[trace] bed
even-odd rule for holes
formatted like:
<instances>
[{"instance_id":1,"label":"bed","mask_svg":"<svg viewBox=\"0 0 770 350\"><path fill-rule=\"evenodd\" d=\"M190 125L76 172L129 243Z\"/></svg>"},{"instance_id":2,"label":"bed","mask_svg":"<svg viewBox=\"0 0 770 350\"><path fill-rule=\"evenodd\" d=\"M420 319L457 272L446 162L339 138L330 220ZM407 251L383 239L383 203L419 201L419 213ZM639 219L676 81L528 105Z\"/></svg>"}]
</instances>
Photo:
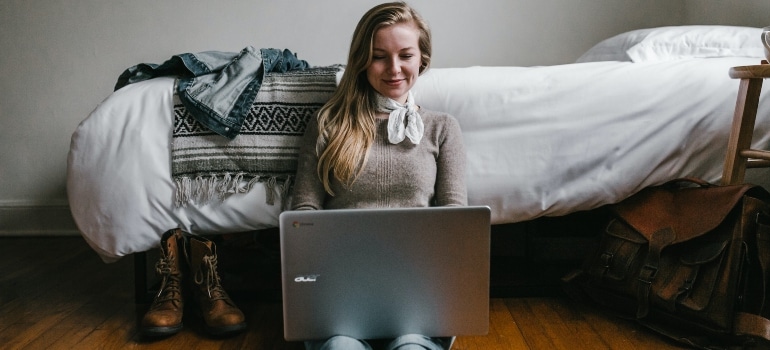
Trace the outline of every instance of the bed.
<instances>
[{"instance_id":1,"label":"bed","mask_svg":"<svg viewBox=\"0 0 770 350\"><path fill-rule=\"evenodd\" d=\"M600 42L572 64L531 67L495 67L431 68L414 87L415 98L423 108L446 111L457 117L464 134L468 158L467 177L469 204L490 206L493 224L517 223L545 216L560 216L617 202L646 187L659 184L674 178L689 176L719 182L739 83L728 76L729 67L758 64L763 57L759 28L720 26L679 26L644 29L623 33ZM176 187L170 172L170 140L174 110L174 77L163 77L132 84L112 93L78 125L72 136L67 172L67 191L73 217L87 243L107 262L156 247L161 234L174 226L199 234L218 234L249 231L275 227L284 202L266 200L275 194L270 186L252 186L223 200L175 205ZM754 148L769 148L770 97L764 92L761 97Z\"/></svg>"}]
</instances>

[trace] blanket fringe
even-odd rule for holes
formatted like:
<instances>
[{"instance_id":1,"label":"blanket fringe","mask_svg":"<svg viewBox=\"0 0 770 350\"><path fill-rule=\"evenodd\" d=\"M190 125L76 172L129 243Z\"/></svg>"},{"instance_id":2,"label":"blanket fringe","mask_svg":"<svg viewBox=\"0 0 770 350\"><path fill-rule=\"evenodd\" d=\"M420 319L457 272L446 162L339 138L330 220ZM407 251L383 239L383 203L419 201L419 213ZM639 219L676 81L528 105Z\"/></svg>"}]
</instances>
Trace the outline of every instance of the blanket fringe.
<instances>
[{"instance_id":1,"label":"blanket fringe","mask_svg":"<svg viewBox=\"0 0 770 350\"><path fill-rule=\"evenodd\" d=\"M275 176L255 176L242 172L234 174L230 173L217 174L213 173L196 175L194 179L188 176L181 176L174 179L176 187L175 202L176 207L187 207L188 203L205 204L217 200L221 203L231 195L248 193L259 181L264 184L266 192L265 202L269 205L275 205L277 195L280 199L282 210L285 206L286 198L290 195L292 184L292 176L281 177ZM248 182L244 180L250 178Z\"/></svg>"}]
</instances>

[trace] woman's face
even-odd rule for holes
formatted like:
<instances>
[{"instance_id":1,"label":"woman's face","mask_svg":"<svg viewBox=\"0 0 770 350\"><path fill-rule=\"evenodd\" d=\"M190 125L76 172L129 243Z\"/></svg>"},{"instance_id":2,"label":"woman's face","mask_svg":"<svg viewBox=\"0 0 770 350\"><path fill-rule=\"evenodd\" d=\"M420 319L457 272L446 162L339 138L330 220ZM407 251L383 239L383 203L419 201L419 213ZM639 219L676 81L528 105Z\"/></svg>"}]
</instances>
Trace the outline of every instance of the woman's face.
<instances>
[{"instance_id":1,"label":"woman's face","mask_svg":"<svg viewBox=\"0 0 770 350\"><path fill-rule=\"evenodd\" d=\"M366 70L367 78L371 86L382 95L403 104L406 100L409 91L417 80L421 63L421 53L419 47L419 31L416 26L411 23L398 23L377 30L374 36L372 63Z\"/></svg>"}]
</instances>

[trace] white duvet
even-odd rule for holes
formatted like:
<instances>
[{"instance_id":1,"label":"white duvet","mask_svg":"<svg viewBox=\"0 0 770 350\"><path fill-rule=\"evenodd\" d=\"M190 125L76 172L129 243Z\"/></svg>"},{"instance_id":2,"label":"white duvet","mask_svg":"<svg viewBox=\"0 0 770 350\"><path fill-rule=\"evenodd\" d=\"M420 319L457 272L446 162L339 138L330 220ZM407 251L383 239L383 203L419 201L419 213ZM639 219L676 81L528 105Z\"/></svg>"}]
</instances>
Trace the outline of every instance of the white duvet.
<instances>
[{"instance_id":1,"label":"white duvet","mask_svg":"<svg viewBox=\"0 0 770 350\"><path fill-rule=\"evenodd\" d=\"M719 180L739 83L728 76L729 67L758 64L758 58L728 58L686 59L641 63L612 61L537 67L501 67L433 68L420 79L414 90L416 101L425 108L449 112L459 120L465 139L468 160L467 177L469 204L490 206L493 224L520 222L543 216L562 215L620 201L644 187L659 184L676 177L695 176L715 183ZM239 232L276 226L281 207L266 204L264 188L257 185L250 193L233 195L221 203L175 207L170 168L173 78L160 78L127 86L108 97L78 127L72 137L68 166L68 193L73 216L84 237L105 261L113 261L125 255L156 247L161 233L175 227L201 234ZM757 127L764 132L753 140L756 148L767 148L770 113L770 99L766 88L761 100Z\"/></svg>"}]
</instances>

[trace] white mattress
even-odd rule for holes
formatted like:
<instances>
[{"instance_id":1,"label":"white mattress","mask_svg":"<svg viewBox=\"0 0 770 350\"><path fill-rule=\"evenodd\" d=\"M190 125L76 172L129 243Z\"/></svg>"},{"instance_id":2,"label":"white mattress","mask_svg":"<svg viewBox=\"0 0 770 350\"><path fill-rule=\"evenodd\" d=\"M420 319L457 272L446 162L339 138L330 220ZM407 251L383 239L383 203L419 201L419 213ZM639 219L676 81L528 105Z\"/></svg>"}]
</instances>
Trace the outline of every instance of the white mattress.
<instances>
[{"instance_id":1,"label":"white mattress","mask_svg":"<svg viewBox=\"0 0 770 350\"><path fill-rule=\"evenodd\" d=\"M470 205L490 205L493 224L510 223L590 209L622 200L642 188L679 177L692 176L718 183L739 83L728 76L729 67L759 63L757 58L709 58L640 63L611 61L538 67L481 67L432 69L421 78L414 90L417 103L429 109L446 111L458 118L464 134L468 160L467 180ZM68 193L73 216L84 237L105 261L113 261L125 255L157 247L161 233L175 227L201 234L240 232L276 226L280 207L266 204L264 188L258 185L249 193L230 196L225 202L174 207L174 187L170 172L173 78L159 78L127 86L109 96L79 125L73 135L68 162ZM755 147L767 149L770 113L770 98L766 89L762 96L758 121L765 133L754 140Z\"/></svg>"}]
</instances>

